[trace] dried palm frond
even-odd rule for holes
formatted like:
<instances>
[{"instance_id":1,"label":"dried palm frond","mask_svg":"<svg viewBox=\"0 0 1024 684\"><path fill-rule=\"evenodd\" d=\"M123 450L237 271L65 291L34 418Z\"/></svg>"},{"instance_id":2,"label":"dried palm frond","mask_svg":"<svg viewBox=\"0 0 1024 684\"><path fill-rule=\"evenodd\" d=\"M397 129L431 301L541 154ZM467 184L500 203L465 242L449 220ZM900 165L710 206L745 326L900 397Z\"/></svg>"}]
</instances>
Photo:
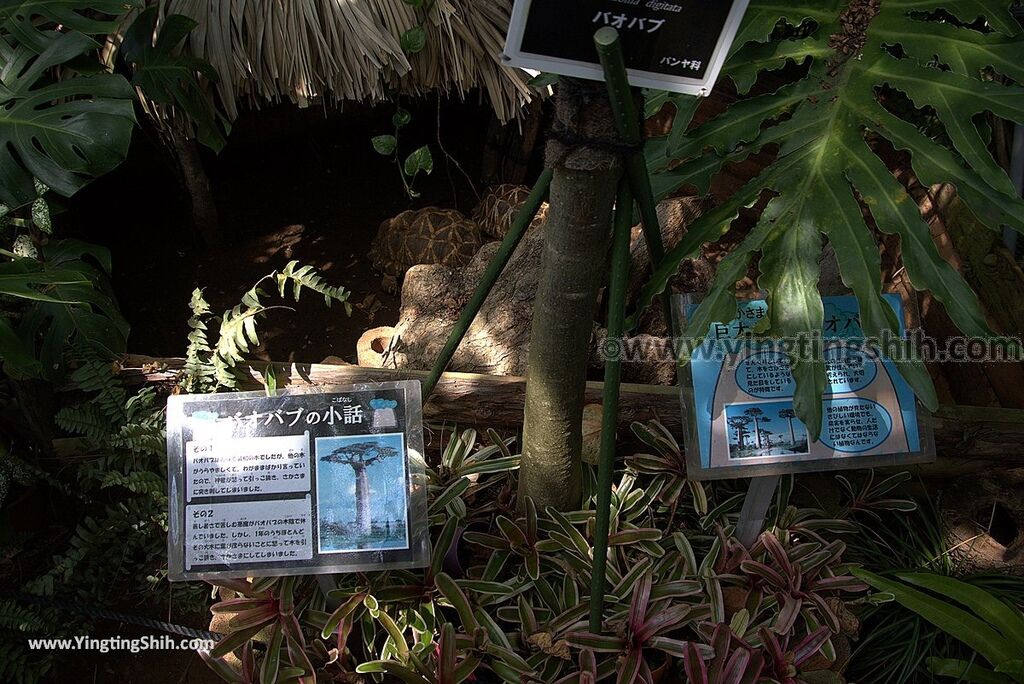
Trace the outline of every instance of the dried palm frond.
<instances>
[{"instance_id":1,"label":"dried palm frond","mask_svg":"<svg viewBox=\"0 0 1024 684\"><path fill-rule=\"evenodd\" d=\"M502 122L514 119L531 96L522 72L502 65L501 56L512 0L437 0L425 20L426 48L414 55L404 54L399 40L403 33L424 21L423 12L399 0L149 0L165 13L183 14L199 22L186 45L190 53L211 63L221 77L216 90L228 116L234 120L242 102L255 106L287 99L303 107L314 101L340 102L346 100L376 102L395 94L421 94L432 91L461 96L478 87Z\"/></svg>"}]
</instances>

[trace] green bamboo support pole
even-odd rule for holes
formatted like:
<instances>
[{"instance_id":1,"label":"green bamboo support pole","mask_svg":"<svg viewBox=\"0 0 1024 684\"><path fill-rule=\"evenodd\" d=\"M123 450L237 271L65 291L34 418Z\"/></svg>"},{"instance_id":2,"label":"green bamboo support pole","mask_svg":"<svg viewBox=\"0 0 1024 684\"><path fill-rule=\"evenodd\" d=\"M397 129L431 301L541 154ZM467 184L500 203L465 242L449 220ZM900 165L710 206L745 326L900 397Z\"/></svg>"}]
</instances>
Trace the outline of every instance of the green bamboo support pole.
<instances>
[{"instance_id":1,"label":"green bamboo support pole","mask_svg":"<svg viewBox=\"0 0 1024 684\"><path fill-rule=\"evenodd\" d=\"M597 634L601 632L606 585L607 557L610 528L611 501L616 449L616 432L620 393L621 358L607 358L605 362L603 413L599 459L596 520L595 526L590 607L590 632ZM630 241L632 225L633 200L629 181L624 178L620 183L616 205L607 329L608 339L622 338L623 332L630 261Z\"/></svg>"},{"instance_id":2,"label":"green bamboo support pole","mask_svg":"<svg viewBox=\"0 0 1024 684\"><path fill-rule=\"evenodd\" d=\"M625 144L635 148L626 158L626 174L629 180L632 193L639 206L644 234L650 251L652 266L657 267L664 258L665 253L657 211L644 156L640 148L643 142L638 113L628 79L622 47L618 32L614 28L604 27L596 32L594 39L604 72L618 133Z\"/></svg>"},{"instance_id":3,"label":"green bamboo support pole","mask_svg":"<svg viewBox=\"0 0 1024 684\"><path fill-rule=\"evenodd\" d=\"M536 183L510 230L492 259L458 322L450 334L447 341L422 388L422 395L424 403L429 398L494 286L537 214L548 193L553 174L552 169L545 169Z\"/></svg>"}]
</instances>

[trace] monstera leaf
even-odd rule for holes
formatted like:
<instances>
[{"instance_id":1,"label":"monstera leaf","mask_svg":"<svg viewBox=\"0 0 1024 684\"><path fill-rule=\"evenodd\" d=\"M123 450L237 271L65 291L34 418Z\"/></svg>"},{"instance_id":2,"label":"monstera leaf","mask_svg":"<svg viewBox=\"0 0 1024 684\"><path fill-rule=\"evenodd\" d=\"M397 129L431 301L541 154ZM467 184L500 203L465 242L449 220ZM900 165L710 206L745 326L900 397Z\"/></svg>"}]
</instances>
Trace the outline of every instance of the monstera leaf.
<instances>
[{"instance_id":1,"label":"monstera leaf","mask_svg":"<svg viewBox=\"0 0 1024 684\"><path fill-rule=\"evenodd\" d=\"M119 18L132 8L141 4L136 0L0 0L0 31L13 37L20 43L40 53L47 48L54 34L54 30L58 25L64 31L74 31L90 35L109 35L116 31Z\"/></svg>"},{"instance_id":2,"label":"monstera leaf","mask_svg":"<svg viewBox=\"0 0 1024 684\"><path fill-rule=\"evenodd\" d=\"M39 54L7 37L0 39L0 190L0 200L12 208L32 201L36 195L33 177L61 195L70 196L94 178L111 170L121 163L126 155L135 121L132 88L123 77L112 74L100 74L91 76L71 75L56 81L51 78L53 68L98 47L97 43L82 33L53 34L47 47Z\"/></svg>"},{"instance_id":3,"label":"monstera leaf","mask_svg":"<svg viewBox=\"0 0 1024 684\"><path fill-rule=\"evenodd\" d=\"M55 381L60 378L64 367L64 355L70 345L83 345L93 353L111 357L124 352L129 327L121 316L107 281L110 268L110 253L103 248L74 240L62 240L47 245L43 250L44 262L28 259L20 259L0 264L0 294L31 302L16 326L0 318L0 352L6 373L18 376L40 376Z\"/></svg>"},{"instance_id":4,"label":"monstera leaf","mask_svg":"<svg viewBox=\"0 0 1024 684\"><path fill-rule=\"evenodd\" d=\"M218 153L226 143L224 131L227 127L206 96L199 81L199 75L214 83L218 80L217 72L209 63L199 58L181 54L179 48L196 26L196 21L182 15L170 15L165 18L157 32L158 11L154 6L139 14L125 34L120 49L120 55L134 70L133 85L139 87L148 99L160 105L173 106L183 111L195 126L198 140Z\"/></svg>"},{"instance_id":5,"label":"monstera leaf","mask_svg":"<svg viewBox=\"0 0 1024 684\"><path fill-rule=\"evenodd\" d=\"M743 208L769 198L767 208L749 235L719 266L711 291L690 321L689 335L702 338L711 323L735 317L734 286L744 276L755 253L761 253L759 286L769 294L769 326L758 331L789 339L823 328L823 310L817 287L823 238L833 245L844 282L858 297L865 336L876 337L899 328L893 311L883 300L879 251L864 211L883 233L900 236L907 273L916 288L931 291L966 335L990 335L975 294L953 268L940 258L918 208L878 154L887 147L908 153L913 169L923 184L952 183L977 218L995 230L1005 225L1024 232L1024 204L988 150L986 113L1024 124L1024 87L1003 84L1003 77L1024 83L1024 42L1007 0L899 0L838 2L834 0L762 0L751 5L726 68L742 95L749 91L759 73L797 63L807 75L769 94L741 99L717 117L688 130L695 107L694 99L671 95L679 112L671 135L649 141L647 155L657 193L662 196L686 183L706 192L712 176L728 162L740 161L763 148L777 149L773 163L726 202L697 221L657 270L641 297L641 308L662 292L682 260L696 256L702 244L717 241ZM796 385L795 410L816 438L821 431L821 396L825 386L823 362L792 357ZM934 409L937 397L922 363L899 362L900 370L925 405Z\"/></svg>"}]
</instances>

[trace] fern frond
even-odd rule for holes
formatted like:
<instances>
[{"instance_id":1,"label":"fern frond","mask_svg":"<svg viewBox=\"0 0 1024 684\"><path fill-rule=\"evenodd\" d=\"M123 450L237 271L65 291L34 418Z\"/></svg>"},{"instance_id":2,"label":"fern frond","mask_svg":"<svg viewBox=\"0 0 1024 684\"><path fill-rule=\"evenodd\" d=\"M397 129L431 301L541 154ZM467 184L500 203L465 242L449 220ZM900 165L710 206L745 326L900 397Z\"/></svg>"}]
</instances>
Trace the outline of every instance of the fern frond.
<instances>
[{"instance_id":1,"label":"fern frond","mask_svg":"<svg viewBox=\"0 0 1024 684\"><path fill-rule=\"evenodd\" d=\"M201 393L211 391L216 388L216 374L211 359L213 352L209 342L207 333L208 327L206 322L211 314L211 308L204 298L202 290L197 288L193 293L189 304L192 314L187 324L190 329L183 376L180 382L181 388L187 393Z\"/></svg>"},{"instance_id":2,"label":"fern frond","mask_svg":"<svg viewBox=\"0 0 1024 684\"><path fill-rule=\"evenodd\" d=\"M60 409L55 416L55 422L60 429L70 434L82 436L96 442L100 441L110 434L111 427L110 420L103 410L95 403L89 402Z\"/></svg>"},{"instance_id":3,"label":"fern frond","mask_svg":"<svg viewBox=\"0 0 1024 684\"><path fill-rule=\"evenodd\" d=\"M0 641L0 681L9 682L13 684L38 684L50 670L52 666L52 655L39 651L30 651L23 639L8 641Z\"/></svg>"},{"instance_id":4,"label":"fern frond","mask_svg":"<svg viewBox=\"0 0 1024 684\"><path fill-rule=\"evenodd\" d=\"M201 390L212 378L214 384L228 388L236 388L240 381L235 368L243 363L252 348L260 344L257 327L260 318L275 307L265 304L265 299L271 295L263 289L263 284L268 281L275 283L280 298L291 298L298 302L304 288L320 294L329 308L335 301L344 305L347 314L351 316L350 293L345 288L332 286L311 266L302 266L296 261L291 261L280 271L275 271L262 279L242 296L240 304L225 312L221 317L216 344L211 344L207 334L206 316L209 309L200 290L194 292L191 304L193 316L189 323L189 349L186 364L185 380L182 386L187 391Z\"/></svg>"},{"instance_id":5,"label":"fern frond","mask_svg":"<svg viewBox=\"0 0 1024 684\"><path fill-rule=\"evenodd\" d=\"M166 478L152 471L136 471L125 474L114 472L108 473L101 484L101 488L122 487L134 493L152 496L166 496Z\"/></svg>"},{"instance_id":6,"label":"fern frond","mask_svg":"<svg viewBox=\"0 0 1024 684\"><path fill-rule=\"evenodd\" d=\"M128 396L112 366L109 362L93 359L83 360L71 376L72 381L77 388L85 392L97 394L91 401L100 408L109 420L115 425L122 425L127 418L125 408Z\"/></svg>"},{"instance_id":7,"label":"fern frond","mask_svg":"<svg viewBox=\"0 0 1024 684\"><path fill-rule=\"evenodd\" d=\"M343 287L335 287L328 285L322 276L310 265L300 266L298 261L291 261L286 266L276 277L280 296L284 299L289 282L292 286L293 299L298 302L303 288L312 290L320 294L324 297L325 304L329 309L335 301L344 304L347 314L351 316L352 308L348 301L351 293Z\"/></svg>"},{"instance_id":8,"label":"fern frond","mask_svg":"<svg viewBox=\"0 0 1024 684\"><path fill-rule=\"evenodd\" d=\"M166 434L162 426L149 422L144 423L130 423L122 427L119 433L111 439L111 446L118 449L124 449L136 454L156 456L164 453L166 448Z\"/></svg>"}]
</instances>

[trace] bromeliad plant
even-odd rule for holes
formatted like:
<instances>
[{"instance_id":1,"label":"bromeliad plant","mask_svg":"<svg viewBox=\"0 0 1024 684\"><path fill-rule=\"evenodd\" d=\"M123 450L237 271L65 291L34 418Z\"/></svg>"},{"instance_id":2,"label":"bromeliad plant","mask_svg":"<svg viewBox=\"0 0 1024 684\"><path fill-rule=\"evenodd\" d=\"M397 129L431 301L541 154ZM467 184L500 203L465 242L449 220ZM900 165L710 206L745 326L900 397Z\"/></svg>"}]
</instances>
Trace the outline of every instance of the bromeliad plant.
<instances>
[{"instance_id":1,"label":"bromeliad plant","mask_svg":"<svg viewBox=\"0 0 1024 684\"><path fill-rule=\"evenodd\" d=\"M965 335L991 335L975 294L956 270L939 256L917 206L887 166L897 152L904 155L924 186L951 182L979 221L995 230L1005 226L1024 231L1024 203L990 151L991 117L1024 123L1021 28L1005 0L955 2L948 0L829 0L814 3L767 0L750 6L723 73L733 80L742 99L706 123L690 128L698 100L682 96L656 96L652 109L671 99L678 111L671 135L649 141L646 155L658 196L688 184L706 193L712 176L728 163L740 161L759 151L774 151L774 161L732 197L688 227L687 234L662 263L641 296L641 308L663 291L682 260L697 256L702 245L719 239L742 209L763 200L768 203L756 226L719 266L708 295L690 320L689 336L703 338L712 322L732 320L735 310L734 287L760 252L758 288L768 293L769 317L758 331L787 339L823 330L823 309L817 285L824 239L833 247L843 279L859 299L861 326L869 339L899 328L894 313L882 297L879 250L871 228L901 238L904 267L915 287L932 292ZM796 382L795 409L814 439L820 433L824 364L819 355L812 359L792 359ZM938 403L930 378L920 361L900 361L899 370L928 408ZM763 72L777 72L789 66L777 91L746 98Z\"/></svg>"},{"instance_id":2,"label":"bromeliad plant","mask_svg":"<svg viewBox=\"0 0 1024 684\"><path fill-rule=\"evenodd\" d=\"M772 528L749 550L730 537L736 514L718 504L708 513L661 494L680 474L670 463L659 473L653 459L641 460L644 472L622 471L613 498L612 543L609 550L609 593L601 634L588 633L594 511L538 511L530 500L520 515L491 501L494 488L505 488L517 462L509 453L511 443L492 434L492 445L474 449L474 431L455 432L441 453L430 457L431 478L429 516L435 542L429 567L422 571L404 570L345 576L335 589L311 580L291 580L290 612L281 610L280 581L223 582L215 613L237 613L224 627L229 633L209 659L228 682L273 681L264 662L279 662L296 681L328 676L340 681L398 681L414 684L457 684L464 681L559 684L613 680L621 684L677 680L683 673L700 672L708 684L840 682L832 641L839 636L833 607L859 600L861 583L850 578L842 561L843 546L830 537L851 527L787 505L788 489L782 488ZM661 426L636 427L653 435L667 434ZM232 650L240 655L233 666L221 657ZM281 637L273 628L284 620L289 624ZM252 641L263 643L266 654L260 657ZM291 615L297 620L302 634L296 635ZM680 492L693 487L682 480Z\"/></svg>"}]
</instances>

